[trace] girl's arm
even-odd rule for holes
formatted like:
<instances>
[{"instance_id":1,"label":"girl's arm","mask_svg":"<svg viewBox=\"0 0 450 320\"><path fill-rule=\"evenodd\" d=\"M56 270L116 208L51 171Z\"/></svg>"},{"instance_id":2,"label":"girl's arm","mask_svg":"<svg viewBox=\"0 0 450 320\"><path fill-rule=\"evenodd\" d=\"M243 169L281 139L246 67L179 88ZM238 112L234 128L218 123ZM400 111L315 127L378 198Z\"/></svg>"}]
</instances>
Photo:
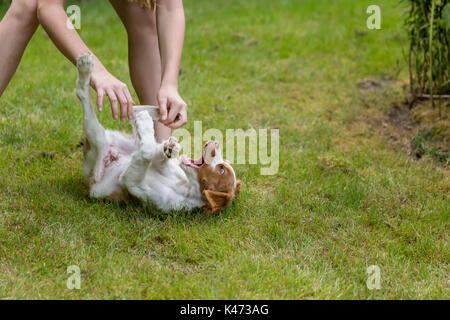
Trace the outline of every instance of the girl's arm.
<instances>
[{"instance_id":1,"label":"girl's arm","mask_svg":"<svg viewBox=\"0 0 450 320\"><path fill-rule=\"evenodd\" d=\"M76 64L76 60L81 53L92 52L83 42L75 30L67 27L68 18L64 9L65 0L38 0L38 17L40 22L58 49L74 64ZM113 118L117 120L118 110L118 102L120 103L121 111L121 121L127 117L132 118L132 108L134 102L126 85L117 79L109 73L97 57L94 55L95 62L91 80L91 85L97 92L97 100L98 110L102 112L103 99L104 95L108 96L111 103Z\"/></svg>"},{"instance_id":2,"label":"girl's arm","mask_svg":"<svg viewBox=\"0 0 450 320\"><path fill-rule=\"evenodd\" d=\"M162 64L162 78L161 87L158 95L161 117L161 122L172 128L178 128L187 123L187 105L180 96L178 92L178 77L184 40L185 28L185 18L182 0L163 0L157 2L157 25L159 42Z\"/></svg>"}]
</instances>

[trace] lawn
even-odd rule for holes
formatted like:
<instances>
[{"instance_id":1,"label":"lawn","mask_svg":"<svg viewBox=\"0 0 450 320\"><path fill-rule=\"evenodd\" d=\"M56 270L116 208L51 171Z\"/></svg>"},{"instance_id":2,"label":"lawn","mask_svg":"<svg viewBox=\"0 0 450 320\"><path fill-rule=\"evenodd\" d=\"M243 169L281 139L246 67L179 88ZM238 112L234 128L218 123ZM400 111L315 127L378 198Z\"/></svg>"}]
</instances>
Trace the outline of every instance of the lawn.
<instances>
[{"instance_id":1,"label":"lawn","mask_svg":"<svg viewBox=\"0 0 450 320\"><path fill-rule=\"evenodd\" d=\"M382 30L368 30L366 9L374 1L358 0L205 0L185 2L187 30L180 82L181 93L189 105L189 131L193 130L194 120L203 120L203 129L254 128L278 128L280 133L280 167L277 175L262 176L258 165L236 165L236 173L244 183L240 199L218 216L182 212L166 214L135 204L121 205L88 199L88 190L81 172L82 150L78 145L82 135L82 108L75 94L76 69L59 53L41 28L34 37L13 80L0 100L0 298L129 299L220 299L427 299L450 298L449 245L450 179L448 170L427 156L418 161L392 145L366 118L386 112L393 101L401 101L408 75L405 57L408 44L401 17L406 5L396 0L377 0L382 12ZM111 72L131 86L128 74L126 34L108 1L83 1L81 36ZM382 91L364 92L357 86L361 78L391 76L393 85ZM81 289L69 290L66 284L70 264L81 268ZM366 284L370 264L380 267L381 290L369 290ZM112 121L108 106L99 118L106 127L130 131L129 123ZM3 3L0 7L0 17L8 7Z\"/></svg>"}]
</instances>

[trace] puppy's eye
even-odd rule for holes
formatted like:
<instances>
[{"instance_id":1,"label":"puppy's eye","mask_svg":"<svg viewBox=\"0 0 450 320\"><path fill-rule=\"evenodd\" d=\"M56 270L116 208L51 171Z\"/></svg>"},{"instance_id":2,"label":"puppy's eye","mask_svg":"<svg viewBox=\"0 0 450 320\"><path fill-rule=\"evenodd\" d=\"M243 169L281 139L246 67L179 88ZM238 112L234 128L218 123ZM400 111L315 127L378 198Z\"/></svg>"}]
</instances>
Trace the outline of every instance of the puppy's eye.
<instances>
[{"instance_id":1,"label":"puppy's eye","mask_svg":"<svg viewBox=\"0 0 450 320\"><path fill-rule=\"evenodd\" d=\"M220 173L222 176L225 172L225 170L224 166L221 166L220 169Z\"/></svg>"}]
</instances>

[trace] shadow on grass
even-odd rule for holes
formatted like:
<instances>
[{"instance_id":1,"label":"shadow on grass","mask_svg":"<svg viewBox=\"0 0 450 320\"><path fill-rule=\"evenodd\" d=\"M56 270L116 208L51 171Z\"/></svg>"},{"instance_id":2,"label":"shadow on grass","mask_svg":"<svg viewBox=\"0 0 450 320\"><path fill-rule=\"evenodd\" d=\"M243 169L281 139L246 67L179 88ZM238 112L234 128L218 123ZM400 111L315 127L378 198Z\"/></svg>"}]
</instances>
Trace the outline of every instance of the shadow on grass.
<instances>
[{"instance_id":1,"label":"shadow on grass","mask_svg":"<svg viewBox=\"0 0 450 320\"><path fill-rule=\"evenodd\" d=\"M61 196L65 195L77 202L81 202L85 205L93 205L107 206L117 218L129 221L137 219L151 219L161 221L159 222L170 221L175 223L180 222L211 223L215 221L219 221L221 216L230 216L232 209L227 209L220 214L212 215L206 215L201 207L191 210L172 210L168 212L164 212L158 209L155 205L142 202L138 200L132 200L128 202L119 203L107 200L94 199L89 197L89 189L83 178L78 176L70 176L55 180L55 186L53 193ZM39 189L43 186L34 186Z\"/></svg>"}]
</instances>

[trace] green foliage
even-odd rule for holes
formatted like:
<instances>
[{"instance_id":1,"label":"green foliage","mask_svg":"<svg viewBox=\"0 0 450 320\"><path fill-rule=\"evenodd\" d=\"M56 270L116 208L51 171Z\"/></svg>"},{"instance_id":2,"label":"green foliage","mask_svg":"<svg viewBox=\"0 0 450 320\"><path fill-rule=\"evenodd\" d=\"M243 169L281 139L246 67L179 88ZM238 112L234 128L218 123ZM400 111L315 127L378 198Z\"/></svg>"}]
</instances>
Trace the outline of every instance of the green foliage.
<instances>
[{"instance_id":1,"label":"green foliage","mask_svg":"<svg viewBox=\"0 0 450 320\"><path fill-rule=\"evenodd\" d=\"M442 11L442 18L445 24L447 32L450 30L450 3L446 4Z\"/></svg>"},{"instance_id":2,"label":"green foliage","mask_svg":"<svg viewBox=\"0 0 450 320\"><path fill-rule=\"evenodd\" d=\"M409 31L410 45L410 54L409 52L411 88L412 93L416 95L429 94L450 94L450 0L409 0L410 6L410 10L406 22Z\"/></svg>"},{"instance_id":3,"label":"green foliage","mask_svg":"<svg viewBox=\"0 0 450 320\"><path fill-rule=\"evenodd\" d=\"M446 165L450 164L450 149L445 150L441 150L433 146L432 143L433 137L436 135L435 130L431 129L427 129L419 131L412 141L412 149L415 155L420 158L424 155L428 155L440 162Z\"/></svg>"}]
</instances>

